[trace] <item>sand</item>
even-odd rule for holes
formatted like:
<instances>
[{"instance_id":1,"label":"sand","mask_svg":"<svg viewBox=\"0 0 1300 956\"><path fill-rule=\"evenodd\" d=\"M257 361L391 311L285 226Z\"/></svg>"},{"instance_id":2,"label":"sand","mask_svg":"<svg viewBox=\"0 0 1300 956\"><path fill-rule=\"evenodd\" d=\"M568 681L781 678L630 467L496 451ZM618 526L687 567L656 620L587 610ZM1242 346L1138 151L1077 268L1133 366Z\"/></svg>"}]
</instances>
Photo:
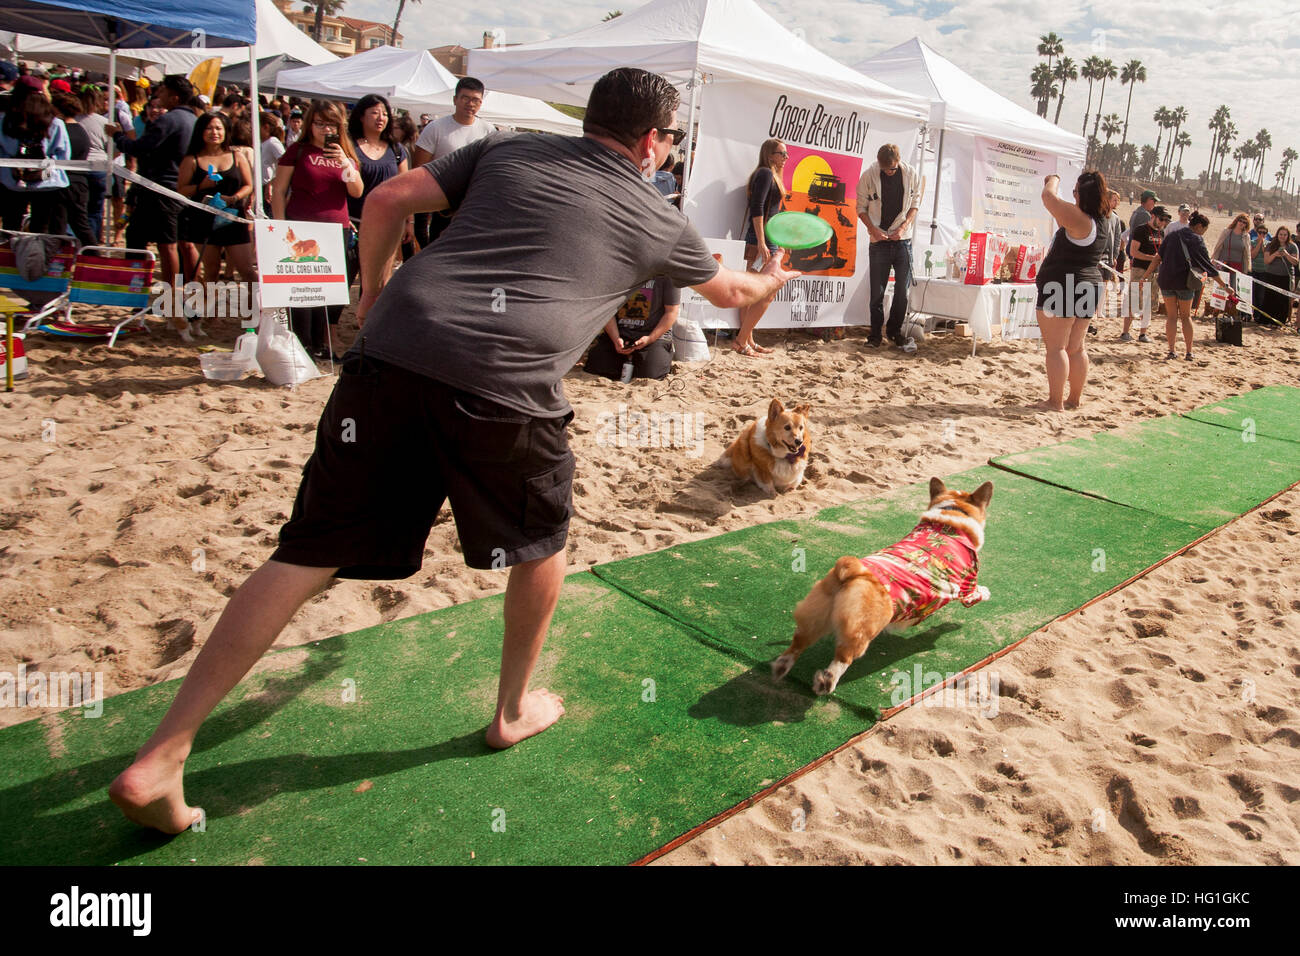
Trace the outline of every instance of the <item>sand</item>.
<instances>
[{"instance_id":1,"label":"sand","mask_svg":"<svg viewBox=\"0 0 1300 956\"><path fill-rule=\"evenodd\" d=\"M1300 519L1299 489L1287 494L1113 596L1047 629L997 662L1002 698L993 719L965 709L913 708L822 766L663 858L662 863L901 862L1300 863L1300 702L1297 697L1300 585L1290 571ZM867 348L860 327L842 341L821 344L806 333L759 332L775 354L747 359L724 349L706 366L685 366L668 382L621 385L574 371L565 383L576 412L570 439L579 462L568 556L570 571L863 497L983 464L988 458L1193 408L1258 386L1298 383L1300 336L1246 329L1246 348L1215 346L1210 323L1197 322L1197 362L1165 363L1163 343L1119 343L1115 319L1088 345L1094 362L1084 407L1071 413L1033 413L1024 408L1046 392L1041 353L1033 342L985 343L971 359L969 340L935 336L915 355ZM227 385L203 381L194 351L164 333L112 349L36 336L31 346L33 377L0 400L0 486L7 506L0 520L0 669L102 670L110 694L184 675L231 593L272 552L333 381L325 378L288 391L255 379ZM465 569L445 510L429 539L423 570L404 582L340 582L305 605L276 644L292 646L501 591L505 574ZM774 397L811 403L816 436L805 486L773 499L711 464L733 436ZM601 415L631 410L692 413L703 423L697 447L617 447ZM230 345L238 329L218 321L215 340ZM0 726L31 715L0 708ZM952 420L956 440L943 439L943 420Z\"/></svg>"}]
</instances>

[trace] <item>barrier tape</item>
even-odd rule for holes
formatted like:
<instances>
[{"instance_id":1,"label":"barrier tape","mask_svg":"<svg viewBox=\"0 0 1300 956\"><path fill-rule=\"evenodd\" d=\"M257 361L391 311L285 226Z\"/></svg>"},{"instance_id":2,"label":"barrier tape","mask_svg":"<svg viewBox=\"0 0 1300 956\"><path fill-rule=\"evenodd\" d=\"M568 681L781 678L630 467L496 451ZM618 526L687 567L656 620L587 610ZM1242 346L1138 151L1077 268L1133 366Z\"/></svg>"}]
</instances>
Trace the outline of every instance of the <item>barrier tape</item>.
<instances>
[{"instance_id":1,"label":"barrier tape","mask_svg":"<svg viewBox=\"0 0 1300 956\"><path fill-rule=\"evenodd\" d=\"M244 218L225 210L221 210L208 205L196 202L135 172L113 164L111 172L131 182L192 207L231 221L251 225L253 220ZM47 170L57 168L77 172L104 172L104 163L96 161L49 159L22 159L0 158L0 167Z\"/></svg>"},{"instance_id":2,"label":"barrier tape","mask_svg":"<svg viewBox=\"0 0 1300 956\"><path fill-rule=\"evenodd\" d=\"M1234 273L1243 277L1255 285L1265 286L1272 291L1294 300L1300 300L1300 295L1290 292L1283 288L1255 279L1252 275L1236 269L1223 263L1216 263L1216 265L1227 271Z\"/></svg>"}]
</instances>

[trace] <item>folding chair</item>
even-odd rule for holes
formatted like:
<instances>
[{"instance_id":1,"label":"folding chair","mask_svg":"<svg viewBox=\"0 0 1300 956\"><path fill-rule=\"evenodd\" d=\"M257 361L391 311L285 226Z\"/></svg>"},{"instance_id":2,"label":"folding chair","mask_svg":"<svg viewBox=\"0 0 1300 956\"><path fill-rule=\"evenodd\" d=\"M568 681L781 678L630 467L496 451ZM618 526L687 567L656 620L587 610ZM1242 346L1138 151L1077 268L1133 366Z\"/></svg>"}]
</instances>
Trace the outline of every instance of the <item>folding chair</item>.
<instances>
[{"instance_id":1,"label":"folding chair","mask_svg":"<svg viewBox=\"0 0 1300 956\"><path fill-rule=\"evenodd\" d=\"M98 334L108 334L110 349L123 327L134 322L147 331L144 318L152 313L153 296L151 291L156 258L152 251L101 246L85 246L77 254L68 295L63 324L72 330L95 328ZM72 322L72 307L77 304L109 306L137 310L115 324L109 334L107 326L74 326Z\"/></svg>"},{"instance_id":2,"label":"folding chair","mask_svg":"<svg viewBox=\"0 0 1300 956\"><path fill-rule=\"evenodd\" d=\"M0 292L12 292L25 301L33 304L33 308L14 313L17 317L25 319L24 333L66 307L73 266L76 256L77 245L74 237L0 230ZM26 279L20 273L13 246L15 240L26 237L38 240L55 240L59 242L58 253L47 257L44 273L34 279Z\"/></svg>"}]
</instances>

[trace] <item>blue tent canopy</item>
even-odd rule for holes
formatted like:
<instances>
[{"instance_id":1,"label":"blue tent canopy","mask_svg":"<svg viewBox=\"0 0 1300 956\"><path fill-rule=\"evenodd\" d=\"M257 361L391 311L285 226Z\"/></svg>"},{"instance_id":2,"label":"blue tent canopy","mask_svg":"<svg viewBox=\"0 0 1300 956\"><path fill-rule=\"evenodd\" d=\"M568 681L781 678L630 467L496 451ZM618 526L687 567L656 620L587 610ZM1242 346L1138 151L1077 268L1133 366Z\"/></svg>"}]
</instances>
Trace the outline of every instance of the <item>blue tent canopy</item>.
<instances>
[{"instance_id":1,"label":"blue tent canopy","mask_svg":"<svg viewBox=\"0 0 1300 956\"><path fill-rule=\"evenodd\" d=\"M166 4L149 0L0 0L0 24L6 29L53 39L110 48L173 47L225 47L249 45L256 42L256 2L252 0L173 0Z\"/></svg>"}]
</instances>

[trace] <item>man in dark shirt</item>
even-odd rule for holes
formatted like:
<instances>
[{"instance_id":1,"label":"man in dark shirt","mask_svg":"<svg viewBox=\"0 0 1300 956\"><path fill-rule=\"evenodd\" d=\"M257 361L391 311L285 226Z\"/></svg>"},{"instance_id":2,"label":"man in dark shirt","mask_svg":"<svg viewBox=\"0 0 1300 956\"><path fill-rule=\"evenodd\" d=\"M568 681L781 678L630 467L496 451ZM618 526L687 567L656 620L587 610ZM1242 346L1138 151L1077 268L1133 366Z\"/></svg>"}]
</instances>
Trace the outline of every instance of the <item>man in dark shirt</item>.
<instances>
[{"instance_id":1,"label":"man in dark shirt","mask_svg":"<svg viewBox=\"0 0 1300 956\"><path fill-rule=\"evenodd\" d=\"M117 150L129 157L137 158L139 174L171 190L176 190L179 165L189 149L196 118L192 110L181 108L194 96L194 87L184 76L173 74L165 77L159 90L159 99L166 112L145 129L145 133L137 140L110 123L104 128L113 134ZM181 272L177 249L180 202L138 185L134 191L137 198L126 231L125 241L129 248L144 249L151 242L158 246L161 274L165 281L172 281ZM184 318L179 316L180 328L185 328Z\"/></svg>"},{"instance_id":2,"label":"man in dark shirt","mask_svg":"<svg viewBox=\"0 0 1300 956\"><path fill-rule=\"evenodd\" d=\"M1130 276L1130 312L1124 319L1120 341L1132 341L1130 330L1134 315L1139 319L1139 343L1149 343L1150 339L1146 331L1150 324L1152 314L1158 311L1161 303L1160 292L1155 277L1155 271L1159 264L1159 251L1163 229L1172 219L1164 206L1154 206L1151 212L1151 219L1134 227L1131 233L1128 253L1131 261Z\"/></svg>"},{"instance_id":3,"label":"man in dark shirt","mask_svg":"<svg viewBox=\"0 0 1300 956\"><path fill-rule=\"evenodd\" d=\"M901 161L898 146L887 143L879 149L877 161L862 176L858 186L857 203L859 218L869 232L870 327L868 345L879 346L885 332L894 344L907 350L915 351L915 345L901 333L907 308L912 268L912 229L921 201L921 179L915 168ZM887 327L884 318L883 301L891 268L895 278L895 289Z\"/></svg>"},{"instance_id":4,"label":"man in dark shirt","mask_svg":"<svg viewBox=\"0 0 1300 956\"><path fill-rule=\"evenodd\" d=\"M364 326L316 430L316 446L276 552L232 597L158 730L110 788L110 796L132 820L172 833L188 827L200 811L185 804L182 775L195 733L212 708L242 679L301 605L334 577L404 578L419 569L428 532L446 497L450 500L466 561L473 568L511 568L505 597L503 654L496 713L485 736L492 747L507 747L546 729L564 714L560 696L528 686L563 582L574 460L565 434L572 415L559 381L630 292L658 274L694 287L719 308L737 308L773 294L791 277L774 256L757 275L719 267L694 227L650 183L680 133L672 128L679 96L666 79L626 67L602 77L591 92L581 137L498 133L380 185L367 199L361 233L362 296L357 315ZM384 286L384 276L410 214L451 208L458 212L438 242L404 264Z\"/></svg>"}]
</instances>

